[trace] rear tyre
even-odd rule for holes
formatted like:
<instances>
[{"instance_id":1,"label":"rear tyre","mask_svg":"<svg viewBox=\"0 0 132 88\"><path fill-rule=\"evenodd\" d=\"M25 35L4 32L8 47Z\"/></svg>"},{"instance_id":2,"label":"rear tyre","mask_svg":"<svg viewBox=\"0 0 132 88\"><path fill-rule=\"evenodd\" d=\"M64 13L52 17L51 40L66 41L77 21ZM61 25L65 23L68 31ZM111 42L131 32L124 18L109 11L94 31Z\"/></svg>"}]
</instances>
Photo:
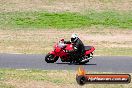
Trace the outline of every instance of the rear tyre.
<instances>
[{"instance_id":1,"label":"rear tyre","mask_svg":"<svg viewBox=\"0 0 132 88\"><path fill-rule=\"evenodd\" d=\"M53 63L57 61L59 57L56 56L56 57L52 54L47 54L45 57L45 61L48 63Z\"/></svg>"}]
</instances>

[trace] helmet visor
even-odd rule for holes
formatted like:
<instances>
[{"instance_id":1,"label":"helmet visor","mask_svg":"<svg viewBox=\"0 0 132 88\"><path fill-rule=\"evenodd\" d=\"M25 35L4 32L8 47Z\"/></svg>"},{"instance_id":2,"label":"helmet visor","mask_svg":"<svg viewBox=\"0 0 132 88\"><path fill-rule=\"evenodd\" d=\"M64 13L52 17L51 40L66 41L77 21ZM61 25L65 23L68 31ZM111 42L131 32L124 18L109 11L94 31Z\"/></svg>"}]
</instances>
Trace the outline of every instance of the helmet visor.
<instances>
[{"instance_id":1,"label":"helmet visor","mask_svg":"<svg viewBox=\"0 0 132 88\"><path fill-rule=\"evenodd\" d=\"M74 42L75 38L71 38L71 42Z\"/></svg>"}]
</instances>

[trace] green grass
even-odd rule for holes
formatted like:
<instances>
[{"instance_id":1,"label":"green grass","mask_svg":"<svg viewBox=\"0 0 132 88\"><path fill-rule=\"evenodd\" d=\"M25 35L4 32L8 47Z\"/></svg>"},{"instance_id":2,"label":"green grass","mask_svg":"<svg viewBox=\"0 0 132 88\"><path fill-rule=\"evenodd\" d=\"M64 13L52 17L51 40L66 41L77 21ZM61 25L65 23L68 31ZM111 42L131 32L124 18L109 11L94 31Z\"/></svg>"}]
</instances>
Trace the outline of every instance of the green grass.
<instances>
[{"instance_id":1,"label":"green grass","mask_svg":"<svg viewBox=\"0 0 132 88\"><path fill-rule=\"evenodd\" d=\"M94 11L89 11L88 13L82 14L78 13L62 12L57 13L45 12L19 12L1 13L0 15L1 19L0 17L1 25L0 23L1 28L2 26L20 28L49 28L64 29L68 29L84 27L99 26L109 27L122 28L132 29L132 14L131 12L127 12L109 11L104 11L100 12Z\"/></svg>"},{"instance_id":2,"label":"green grass","mask_svg":"<svg viewBox=\"0 0 132 88\"><path fill-rule=\"evenodd\" d=\"M0 82L0 88L16 88L14 86L3 83Z\"/></svg>"},{"instance_id":3,"label":"green grass","mask_svg":"<svg viewBox=\"0 0 132 88\"><path fill-rule=\"evenodd\" d=\"M33 80L38 81L49 82L57 84L72 83L73 81L74 80L70 81L67 81L67 77L64 75L61 75L62 74L65 72L63 71L56 71L58 70L54 71L50 70L51 71L45 70L22 70L8 69L0 69L0 73L1 73L3 77L1 81L5 81L9 79L10 81L10 79L13 80L11 79L20 80ZM69 74L71 73L67 71L66 73ZM59 76L59 73L62 73L60 74Z\"/></svg>"},{"instance_id":4,"label":"green grass","mask_svg":"<svg viewBox=\"0 0 132 88\"><path fill-rule=\"evenodd\" d=\"M31 82L35 83L35 85L39 85L40 87L44 86L42 87L48 87L50 85L54 85L55 88L56 88L57 85L57 88L62 88L62 86L68 86L70 88L78 88L80 87L77 83L75 77L76 77L76 73L78 72L74 71L66 71L62 70L58 71L52 70L29 70L31 69L26 70L18 69L20 70L12 69L0 69L0 73L3 74L4 79L2 80L1 80L0 84L0 88L16 88L18 87L14 87L16 86L19 86L19 84L23 83L23 87L21 88L25 88L24 85L25 83L26 85ZM128 84L101 84L103 85L99 84L88 84L81 87L89 88L89 87L92 88L97 88L95 87L102 88L130 88L132 87L132 83ZM86 72L89 74L93 73L94 74L110 74L113 72ZM13 87L12 85L11 87L13 79L14 81L15 79L16 83ZM42 82L46 84L48 85L42 85ZM8 82L9 80L8 86L6 82ZM51 84L48 84L49 83Z\"/></svg>"},{"instance_id":5,"label":"green grass","mask_svg":"<svg viewBox=\"0 0 132 88\"><path fill-rule=\"evenodd\" d=\"M0 88L16 88L14 86L7 84L3 82L5 80L6 74L5 76L5 71L0 70Z\"/></svg>"},{"instance_id":6,"label":"green grass","mask_svg":"<svg viewBox=\"0 0 132 88\"><path fill-rule=\"evenodd\" d=\"M112 47L114 48L96 48L95 54L97 55L108 56L132 56L132 48L127 47L129 48L124 48L114 47L116 48Z\"/></svg>"},{"instance_id":7,"label":"green grass","mask_svg":"<svg viewBox=\"0 0 132 88\"><path fill-rule=\"evenodd\" d=\"M100 2L102 2L102 3L110 3L112 2L115 1L115 2L121 2L122 0L99 0ZM98 1L98 0L97 0Z\"/></svg>"}]
</instances>

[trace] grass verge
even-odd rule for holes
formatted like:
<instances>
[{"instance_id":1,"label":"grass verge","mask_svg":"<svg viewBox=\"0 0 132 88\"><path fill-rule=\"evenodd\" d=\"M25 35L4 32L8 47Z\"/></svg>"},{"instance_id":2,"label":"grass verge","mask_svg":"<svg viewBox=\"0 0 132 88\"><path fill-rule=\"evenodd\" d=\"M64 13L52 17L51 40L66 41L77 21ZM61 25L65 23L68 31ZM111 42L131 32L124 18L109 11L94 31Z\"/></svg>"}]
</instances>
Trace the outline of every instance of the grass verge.
<instances>
[{"instance_id":1,"label":"grass verge","mask_svg":"<svg viewBox=\"0 0 132 88\"><path fill-rule=\"evenodd\" d=\"M4 83L0 82L0 88L16 88L14 86Z\"/></svg>"},{"instance_id":2,"label":"grass verge","mask_svg":"<svg viewBox=\"0 0 132 88\"><path fill-rule=\"evenodd\" d=\"M121 48L117 47L113 48L109 47L111 48L103 48L99 47L101 48L96 48L95 54L97 55L104 56L132 56L132 52L131 54L132 50L132 48L126 48L128 47L124 48Z\"/></svg>"},{"instance_id":3,"label":"grass verge","mask_svg":"<svg viewBox=\"0 0 132 88\"><path fill-rule=\"evenodd\" d=\"M111 11L99 11L101 12L93 11L88 11L88 13L82 14L78 13L64 12L30 12L17 12L1 13L0 15L0 19L1 23L0 26L6 26L21 28L49 28L64 29L68 29L84 27L98 26L111 27L123 28L132 29L132 14L131 12L127 12Z\"/></svg>"},{"instance_id":4,"label":"grass verge","mask_svg":"<svg viewBox=\"0 0 132 88\"><path fill-rule=\"evenodd\" d=\"M12 85L12 87L4 87L7 88L39 88L44 87L57 88L61 88L61 87L65 88L69 87L70 88L75 88L80 87L76 82L75 78L76 74L76 72L74 71L68 71L62 70L58 71L52 70L30 70L16 69L18 70L12 69L0 69L0 72L2 80L0 80L3 84L1 85L4 86L6 85L2 85L4 84L8 85ZM130 88L132 87L132 83L128 84L95 84L97 85L93 84L90 84L82 86L82 88L88 88L86 87L94 88L98 86L98 88L106 88L104 87L111 88ZM93 73L97 74L95 73L101 74L98 72L93 72ZM108 74L110 73L105 73ZM90 73L89 71L88 73ZM104 73L103 71L102 73Z\"/></svg>"},{"instance_id":5,"label":"grass verge","mask_svg":"<svg viewBox=\"0 0 132 88\"><path fill-rule=\"evenodd\" d=\"M50 51L53 50L53 45L57 42L62 38L66 39L64 40L69 40L71 35L74 31L70 31L62 30L61 31L57 30L0 30L0 36L1 34L0 41L0 53L13 53L32 54L46 54ZM95 47L96 49L94 54L96 55L100 55L107 56L105 55L111 56L115 55L116 56L132 56L132 41L131 37L132 37L131 33L132 31L128 30L129 31L117 30L106 30L106 29L99 31L93 29L89 30L91 29L87 30L82 30L84 31L79 30L75 30L78 35L79 35L81 40L83 41L85 45L91 45Z\"/></svg>"}]
</instances>

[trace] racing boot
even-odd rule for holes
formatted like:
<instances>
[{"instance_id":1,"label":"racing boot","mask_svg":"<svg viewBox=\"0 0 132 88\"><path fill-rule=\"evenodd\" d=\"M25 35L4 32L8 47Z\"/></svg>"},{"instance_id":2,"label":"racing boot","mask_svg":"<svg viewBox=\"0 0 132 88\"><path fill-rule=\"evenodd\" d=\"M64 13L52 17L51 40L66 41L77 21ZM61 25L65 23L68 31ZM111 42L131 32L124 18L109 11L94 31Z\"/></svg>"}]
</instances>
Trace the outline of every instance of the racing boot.
<instances>
[{"instance_id":1,"label":"racing boot","mask_svg":"<svg viewBox=\"0 0 132 88\"><path fill-rule=\"evenodd\" d=\"M84 59L80 62L89 62L89 60L90 60L94 57L91 56L89 57Z\"/></svg>"}]
</instances>

